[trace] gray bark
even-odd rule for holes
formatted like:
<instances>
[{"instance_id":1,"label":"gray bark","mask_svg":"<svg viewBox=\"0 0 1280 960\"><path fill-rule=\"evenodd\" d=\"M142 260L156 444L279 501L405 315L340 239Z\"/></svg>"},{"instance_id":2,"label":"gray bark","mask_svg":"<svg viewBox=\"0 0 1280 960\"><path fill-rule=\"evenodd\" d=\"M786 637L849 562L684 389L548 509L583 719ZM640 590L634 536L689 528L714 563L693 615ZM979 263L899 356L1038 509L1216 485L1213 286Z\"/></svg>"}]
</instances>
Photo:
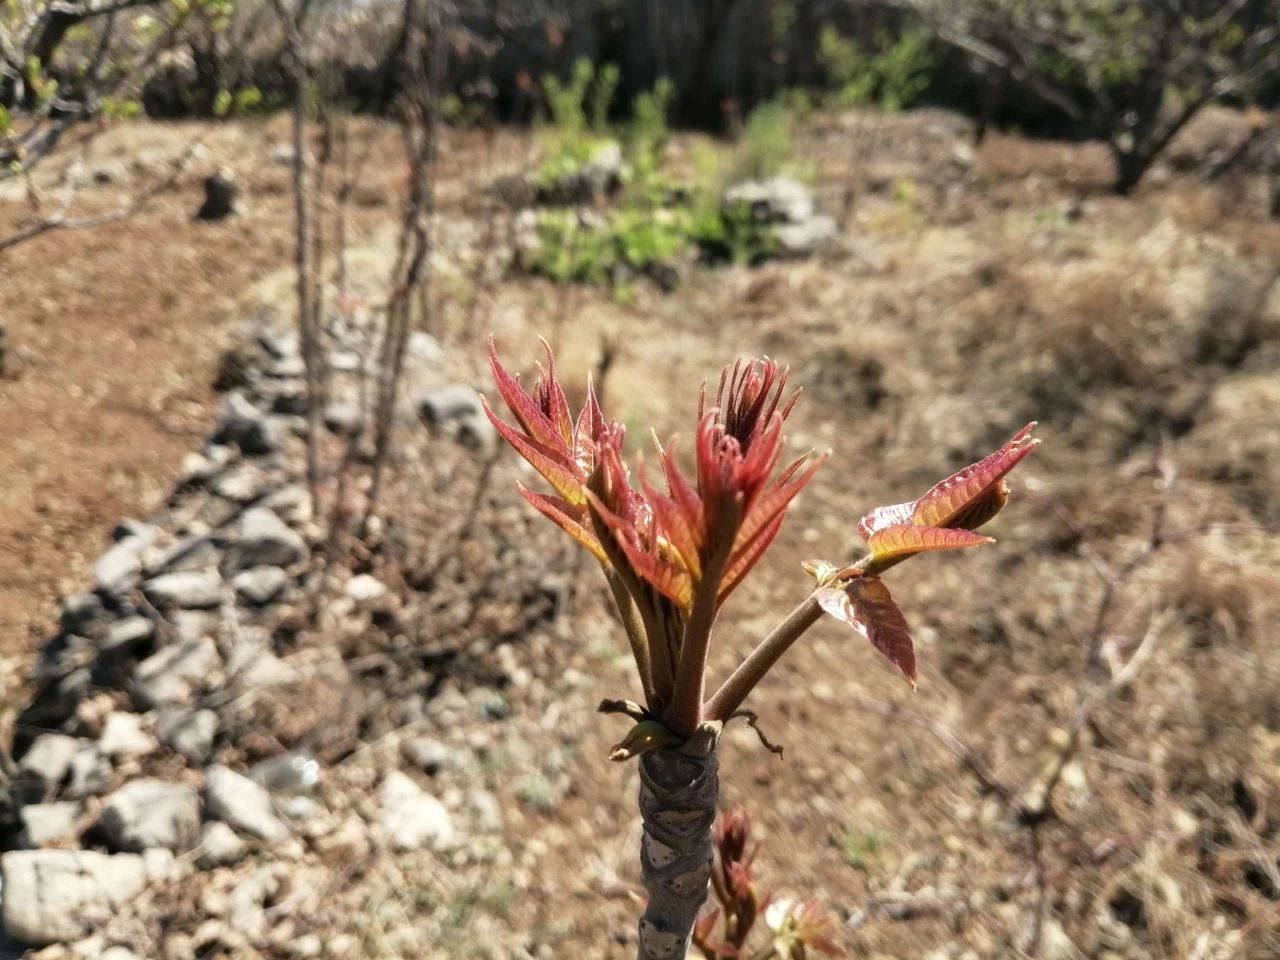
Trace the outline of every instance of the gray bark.
<instances>
[{"instance_id":1,"label":"gray bark","mask_svg":"<svg viewBox=\"0 0 1280 960\"><path fill-rule=\"evenodd\" d=\"M705 751L667 749L655 750L640 757L641 786L639 800L644 829L641 853L642 876L649 899L639 925L639 960L683 960L688 953L693 925L707 897L713 854L711 830L716 813L718 794L718 763L713 740L705 745Z\"/></svg>"}]
</instances>

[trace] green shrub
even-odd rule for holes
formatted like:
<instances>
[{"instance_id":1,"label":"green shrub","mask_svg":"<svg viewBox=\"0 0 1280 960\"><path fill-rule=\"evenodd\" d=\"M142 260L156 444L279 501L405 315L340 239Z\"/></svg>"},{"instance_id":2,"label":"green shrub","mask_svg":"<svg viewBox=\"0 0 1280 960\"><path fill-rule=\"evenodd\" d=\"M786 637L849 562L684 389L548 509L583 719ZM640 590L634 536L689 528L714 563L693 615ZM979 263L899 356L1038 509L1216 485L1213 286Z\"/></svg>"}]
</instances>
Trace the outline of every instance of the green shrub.
<instances>
[{"instance_id":1,"label":"green shrub","mask_svg":"<svg viewBox=\"0 0 1280 960\"><path fill-rule=\"evenodd\" d=\"M732 166L731 180L768 178L785 172L791 167L793 158L796 120L795 114L781 101L769 101L755 108L747 118Z\"/></svg>"},{"instance_id":2,"label":"green shrub","mask_svg":"<svg viewBox=\"0 0 1280 960\"><path fill-rule=\"evenodd\" d=\"M690 236L700 249L704 257L711 261L728 261L741 264L756 264L768 259L776 250L776 240L768 227L756 220L749 205L744 203L724 204L715 197L710 197L711 202L702 202L694 212L690 226Z\"/></svg>"},{"instance_id":3,"label":"green shrub","mask_svg":"<svg viewBox=\"0 0 1280 960\"><path fill-rule=\"evenodd\" d=\"M856 42L843 37L833 26L826 26L819 37L819 59L835 92L834 99L838 104L848 106L874 102L884 110L896 112L913 105L927 88L936 57L930 36L922 27L907 28L895 39L884 30L877 33L873 51L863 51Z\"/></svg>"},{"instance_id":4,"label":"green shrub","mask_svg":"<svg viewBox=\"0 0 1280 960\"><path fill-rule=\"evenodd\" d=\"M616 91L619 75L616 67L605 65L598 72L589 59L581 58L575 63L568 80L564 82L551 75L545 76L542 85L551 121L541 129L541 136L544 158L534 174L535 182L545 185L559 181L576 173L589 163L598 150L608 143L608 115Z\"/></svg>"},{"instance_id":5,"label":"green shrub","mask_svg":"<svg viewBox=\"0 0 1280 960\"><path fill-rule=\"evenodd\" d=\"M663 152L669 136L668 113L674 93L674 86L668 78L661 78L652 90L638 95L633 102L631 119L625 129L623 138L624 156L630 171L626 202L633 205L654 206L666 203L678 186L663 172Z\"/></svg>"}]
</instances>

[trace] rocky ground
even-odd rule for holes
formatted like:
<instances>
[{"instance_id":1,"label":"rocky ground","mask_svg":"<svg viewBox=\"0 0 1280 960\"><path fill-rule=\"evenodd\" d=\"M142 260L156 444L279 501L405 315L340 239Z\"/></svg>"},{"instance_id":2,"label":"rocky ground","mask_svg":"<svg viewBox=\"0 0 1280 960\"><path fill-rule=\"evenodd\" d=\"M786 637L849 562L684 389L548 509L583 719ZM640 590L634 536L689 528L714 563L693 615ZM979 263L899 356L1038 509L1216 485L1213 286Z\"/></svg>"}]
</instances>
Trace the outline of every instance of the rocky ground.
<instances>
[{"instance_id":1,"label":"rocky ground","mask_svg":"<svg viewBox=\"0 0 1280 960\"><path fill-rule=\"evenodd\" d=\"M837 224L837 241L818 257L757 267L693 268L673 295L645 285L633 302L504 272L517 212L479 199L504 166L478 142L459 143L443 179L437 327L416 334L401 450L373 550L331 574L320 614L307 616L326 519L309 515L302 482L300 361L277 308L234 327L228 361L209 356L204 377L220 388L208 422L166 491L88 558L38 656L14 665L30 701L13 732L0 870L8 952L45 957L628 957L635 911L636 770L603 759L620 730L591 712L600 697L633 695L623 645L570 546L513 495L519 471L475 414L484 332L492 328L515 366L528 366L538 332L554 341L566 381L581 382L607 342L618 346L605 406L641 440L647 424L688 434L697 384L742 351L787 359L806 394L792 421L794 445L836 448L761 571L726 608L712 665L718 675L799 598L799 560L854 551L853 518L869 505L908 498L1037 417L1045 438L994 533L1001 542L972 556L912 561L892 581L921 646L922 684L916 695L834 624L820 626L752 699L782 759L736 724L725 736L725 801L745 801L760 820L762 881L786 895L818 897L839 916L854 955L960 960L1027 956L1055 959L1258 958L1276 955L1280 870L1274 856L1280 751L1274 526L1280 300L1274 269L1280 229L1268 219L1265 166L1208 184L1198 164L1237 130L1226 112L1193 129L1137 199L1110 198L1101 150L997 136L975 152L960 119L926 112L890 118L855 113L816 119L804 145L818 210ZM1056 819L1035 836L977 767L1026 798L1060 768ZM330 453L360 431L358 396L345 395L324 411ZM365 352L356 318L335 328L348 378ZM1070 755L1072 719L1089 692L1104 692ZM275 202L251 167L245 218Z\"/></svg>"}]
</instances>

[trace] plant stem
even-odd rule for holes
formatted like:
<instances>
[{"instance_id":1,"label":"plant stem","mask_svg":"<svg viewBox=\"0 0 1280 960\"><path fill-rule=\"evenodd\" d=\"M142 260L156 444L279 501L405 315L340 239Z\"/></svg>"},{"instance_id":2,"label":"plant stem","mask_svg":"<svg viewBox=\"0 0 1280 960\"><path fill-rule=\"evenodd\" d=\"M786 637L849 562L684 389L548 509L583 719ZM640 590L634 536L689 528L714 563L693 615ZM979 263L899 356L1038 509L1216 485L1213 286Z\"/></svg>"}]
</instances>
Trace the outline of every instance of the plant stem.
<instances>
[{"instance_id":1,"label":"plant stem","mask_svg":"<svg viewBox=\"0 0 1280 960\"><path fill-rule=\"evenodd\" d=\"M642 620L635 604L625 585L612 566L602 563L602 568L629 642L640 678L647 706L654 707L656 701L647 635Z\"/></svg>"},{"instance_id":2,"label":"plant stem","mask_svg":"<svg viewBox=\"0 0 1280 960\"><path fill-rule=\"evenodd\" d=\"M802 636L823 615L815 591L798 606L769 634L757 646L711 698L707 703L704 712L706 719L727 721L744 701L750 692L792 644Z\"/></svg>"},{"instance_id":3,"label":"plant stem","mask_svg":"<svg viewBox=\"0 0 1280 960\"><path fill-rule=\"evenodd\" d=\"M713 745L704 757L672 749L658 749L640 757L641 784L639 802L644 828L641 852L642 878L649 898L639 925L638 960L684 960L688 953L693 926L707 897L713 854L711 829L715 818L718 795L718 761Z\"/></svg>"}]
</instances>

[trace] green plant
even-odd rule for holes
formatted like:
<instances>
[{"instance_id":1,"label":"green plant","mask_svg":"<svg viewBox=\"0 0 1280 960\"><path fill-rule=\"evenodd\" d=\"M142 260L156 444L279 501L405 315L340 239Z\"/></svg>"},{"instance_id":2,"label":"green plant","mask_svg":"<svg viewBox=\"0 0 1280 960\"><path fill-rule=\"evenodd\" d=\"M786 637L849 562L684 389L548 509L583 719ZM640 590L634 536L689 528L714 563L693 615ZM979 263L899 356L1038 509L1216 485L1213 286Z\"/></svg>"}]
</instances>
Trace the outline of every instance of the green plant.
<instances>
[{"instance_id":1,"label":"green plant","mask_svg":"<svg viewBox=\"0 0 1280 960\"><path fill-rule=\"evenodd\" d=\"M741 140L735 152L731 180L764 178L775 176L787 171L793 160L796 119L794 114L784 103L775 100L760 105L749 114L743 129Z\"/></svg>"},{"instance_id":2,"label":"green plant","mask_svg":"<svg viewBox=\"0 0 1280 960\"><path fill-rule=\"evenodd\" d=\"M777 249L776 238L768 226L757 220L747 203L723 204L715 194L699 198L691 219L690 234L708 260L725 261L742 264L757 264L769 258Z\"/></svg>"},{"instance_id":3,"label":"green plant","mask_svg":"<svg viewBox=\"0 0 1280 960\"><path fill-rule=\"evenodd\" d=\"M853 868L862 871L868 870L883 848L888 838L886 834L878 830L865 830L849 825L840 835L839 844L842 858Z\"/></svg>"},{"instance_id":4,"label":"green plant","mask_svg":"<svg viewBox=\"0 0 1280 960\"><path fill-rule=\"evenodd\" d=\"M553 75L544 76L543 90L551 121L540 130L544 159L535 172L534 181L542 185L550 185L576 173L589 163L609 141L608 115L615 94L619 76L616 66L606 65L597 70L590 60L581 57L574 65L567 81L561 81Z\"/></svg>"},{"instance_id":5,"label":"green plant","mask_svg":"<svg viewBox=\"0 0 1280 960\"><path fill-rule=\"evenodd\" d=\"M581 282L596 285L613 284L634 273L648 274L668 264L690 244L687 214L680 208L667 209L652 207L625 206L598 220L586 222L573 210L546 211L539 219L538 243L530 262L530 269L558 283Z\"/></svg>"},{"instance_id":6,"label":"green plant","mask_svg":"<svg viewBox=\"0 0 1280 960\"><path fill-rule=\"evenodd\" d=\"M881 575L921 552L975 547L993 541L975 531L994 517L1009 499L1006 477L1036 446L1031 423L992 454L940 482L916 500L873 509L856 524L870 551L852 565L812 561L804 567L817 583L811 593L765 637L714 693L707 697L708 654L719 610L772 544L793 501L827 457L805 454L783 465L784 426L797 397L786 395L787 371L768 359L740 361L724 370L714 403L701 396L694 434L694 473L679 466L672 445L657 448L657 475L665 481L661 490L644 480L636 487L622 458L624 427L606 419L589 384L583 409L576 418L571 413L548 346L544 370L528 391L501 365L491 338L489 359L496 387L516 420L513 427L484 407L496 430L551 486L549 495L520 487L521 496L597 559L635 660L642 700L605 700L599 710L629 718L633 726L609 754L615 762L640 758L643 878L648 897L639 931L639 960L685 958L699 911L706 900L714 818L719 789L717 747L721 731L782 655L826 613L851 627L916 684L916 657L907 622ZM794 933L813 917L803 913L784 929Z\"/></svg>"},{"instance_id":7,"label":"green plant","mask_svg":"<svg viewBox=\"0 0 1280 960\"><path fill-rule=\"evenodd\" d=\"M826 72L829 84L835 88L834 101L845 106L874 102L886 111L896 112L911 106L928 87L936 59L930 34L924 28L912 27L903 31L895 38L884 31L877 32L874 47L870 52L864 51L854 41L844 38L834 26L826 26L819 36L819 60Z\"/></svg>"},{"instance_id":8,"label":"green plant","mask_svg":"<svg viewBox=\"0 0 1280 960\"><path fill-rule=\"evenodd\" d=\"M659 205L666 202L675 191L674 184L663 172L663 152L669 136L668 113L675 92L673 83L668 78L661 78L652 90L641 93L633 101L631 118L625 129L623 138L624 154L629 172L627 199L630 204Z\"/></svg>"}]
</instances>

